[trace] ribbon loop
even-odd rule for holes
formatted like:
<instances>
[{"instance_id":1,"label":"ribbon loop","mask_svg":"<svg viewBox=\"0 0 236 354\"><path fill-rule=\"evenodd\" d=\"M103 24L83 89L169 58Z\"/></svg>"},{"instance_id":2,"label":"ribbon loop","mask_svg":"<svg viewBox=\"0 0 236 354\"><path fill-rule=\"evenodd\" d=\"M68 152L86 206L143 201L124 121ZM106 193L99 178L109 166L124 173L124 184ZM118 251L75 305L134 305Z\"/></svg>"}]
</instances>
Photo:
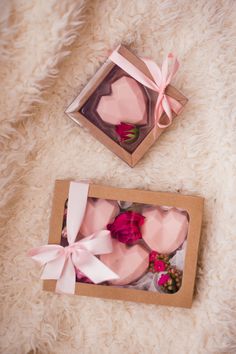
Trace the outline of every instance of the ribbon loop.
<instances>
[{"instance_id":1,"label":"ribbon loop","mask_svg":"<svg viewBox=\"0 0 236 354\"><path fill-rule=\"evenodd\" d=\"M172 122L172 111L177 114L183 106L177 100L172 97L168 96L165 92L166 88L170 83L173 77L177 71L179 67L179 63L177 59L176 59L171 52L163 62L161 69L159 67L155 62L149 59L142 59L146 65L149 71L153 78L153 81L148 77L140 70L119 53L116 49L109 57L111 61L112 61L132 77L143 85L154 91L158 93L157 101L155 106L154 113L155 124L160 128L167 128ZM161 122L161 118L164 111L168 118ZM172 61L172 65L169 70L169 62Z\"/></svg>"},{"instance_id":2,"label":"ribbon loop","mask_svg":"<svg viewBox=\"0 0 236 354\"><path fill-rule=\"evenodd\" d=\"M57 280L56 288L56 292L74 293L75 289L76 275L76 269L78 269L87 277L95 283L100 283L105 281L120 278L113 272L95 256L112 252L112 244L110 231L106 230L102 230L87 237L75 242L77 236L85 213L87 201L89 185L85 183L70 182L67 216L67 233L69 246L64 247L57 245L47 245L30 250L28 254L34 260L45 266L40 279L53 279Z\"/></svg>"}]
</instances>

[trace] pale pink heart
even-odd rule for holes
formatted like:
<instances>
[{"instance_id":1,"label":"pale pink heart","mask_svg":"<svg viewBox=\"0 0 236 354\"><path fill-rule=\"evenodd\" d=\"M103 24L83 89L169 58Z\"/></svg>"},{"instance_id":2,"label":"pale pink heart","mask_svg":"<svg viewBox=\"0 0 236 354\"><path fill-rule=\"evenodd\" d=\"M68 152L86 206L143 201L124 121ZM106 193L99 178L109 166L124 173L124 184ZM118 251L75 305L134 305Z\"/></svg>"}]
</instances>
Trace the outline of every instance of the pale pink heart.
<instances>
[{"instance_id":1,"label":"pale pink heart","mask_svg":"<svg viewBox=\"0 0 236 354\"><path fill-rule=\"evenodd\" d=\"M168 254L174 252L183 243L186 238L188 230L188 222L187 215L176 208L172 208L166 211L165 211L158 207L155 207L144 210L142 214L145 218L145 221L141 229L142 236L144 240L151 249L160 253L164 253Z\"/></svg>"},{"instance_id":2,"label":"pale pink heart","mask_svg":"<svg viewBox=\"0 0 236 354\"><path fill-rule=\"evenodd\" d=\"M88 198L85 214L79 233L83 236L88 236L100 230L106 229L107 225L108 224L113 221L114 218L118 215L119 211L119 206L117 202L103 199L98 199L94 200L90 198Z\"/></svg>"},{"instance_id":3,"label":"pale pink heart","mask_svg":"<svg viewBox=\"0 0 236 354\"><path fill-rule=\"evenodd\" d=\"M132 78L124 76L114 82L111 86L112 91L110 95L102 96L99 102L97 107L97 111L102 120L113 125L117 125L122 122L137 125L147 124L147 112L146 101L142 90L137 82Z\"/></svg>"},{"instance_id":4,"label":"pale pink heart","mask_svg":"<svg viewBox=\"0 0 236 354\"><path fill-rule=\"evenodd\" d=\"M109 254L105 254L100 256L100 260L119 276L119 279L108 282L113 285L126 285L135 281L138 279L146 272L149 265L149 252L139 245L136 245L129 247L124 244L114 239L112 241L113 247L113 251Z\"/></svg>"}]
</instances>

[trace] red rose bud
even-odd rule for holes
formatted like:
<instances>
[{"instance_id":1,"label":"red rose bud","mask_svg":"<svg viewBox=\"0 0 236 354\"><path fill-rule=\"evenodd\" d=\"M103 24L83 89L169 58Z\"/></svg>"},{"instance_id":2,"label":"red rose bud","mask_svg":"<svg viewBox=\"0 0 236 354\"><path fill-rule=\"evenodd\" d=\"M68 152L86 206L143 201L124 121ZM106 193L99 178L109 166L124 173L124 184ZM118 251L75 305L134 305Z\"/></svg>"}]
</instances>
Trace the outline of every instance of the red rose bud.
<instances>
[{"instance_id":1,"label":"red rose bud","mask_svg":"<svg viewBox=\"0 0 236 354\"><path fill-rule=\"evenodd\" d=\"M118 126L117 124L115 130L119 137L121 142L131 143L135 142L138 138L139 134L139 129L134 125L121 122Z\"/></svg>"},{"instance_id":2,"label":"red rose bud","mask_svg":"<svg viewBox=\"0 0 236 354\"><path fill-rule=\"evenodd\" d=\"M142 235L140 231L140 228L144 222L144 218L141 214L131 211L127 211L123 213L122 213L117 216L112 224L107 224L107 229L111 232L111 236L121 242L127 244L132 244L136 241L142 238Z\"/></svg>"}]
</instances>

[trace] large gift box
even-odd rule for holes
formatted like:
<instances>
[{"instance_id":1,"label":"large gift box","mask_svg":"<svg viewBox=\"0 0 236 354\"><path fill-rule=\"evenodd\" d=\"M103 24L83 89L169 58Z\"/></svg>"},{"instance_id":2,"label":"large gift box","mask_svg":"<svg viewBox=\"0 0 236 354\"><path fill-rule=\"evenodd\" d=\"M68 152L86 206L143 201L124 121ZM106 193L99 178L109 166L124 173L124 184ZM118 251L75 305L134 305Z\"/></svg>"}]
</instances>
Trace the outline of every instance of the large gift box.
<instances>
[{"instance_id":1,"label":"large gift box","mask_svg":"<svg viewBox=\"0 0 236 354\"><path fill-rule=\"evenodd\" d=\"M43 266L42 277L44 290L53 291L60 293L74 294L130 301L185 307L191 307L194 287L203 210L203 198L196 196L192 196L168 193L115 188L91 183L59 180L55 185L48 244L30 250L28 255Z\"/></svg>"},{"instance_id":2,"label":"large gift box","mask_svg":"<svg viewBox=\"0 0 236 354\"><path fill-rule=\"evenodd\" d=\"M170 83L179 66L177 59L171 54L164 60L160 69L154 61L147 59L142 59L136 56L121 44L110 56L66 110L66 114L76 123L83 126L88 129L91 134L132 167L137 163L165 129L171 125L174 118L179 115L188 99L174 87Z\"/></svg>"}]
</instances>

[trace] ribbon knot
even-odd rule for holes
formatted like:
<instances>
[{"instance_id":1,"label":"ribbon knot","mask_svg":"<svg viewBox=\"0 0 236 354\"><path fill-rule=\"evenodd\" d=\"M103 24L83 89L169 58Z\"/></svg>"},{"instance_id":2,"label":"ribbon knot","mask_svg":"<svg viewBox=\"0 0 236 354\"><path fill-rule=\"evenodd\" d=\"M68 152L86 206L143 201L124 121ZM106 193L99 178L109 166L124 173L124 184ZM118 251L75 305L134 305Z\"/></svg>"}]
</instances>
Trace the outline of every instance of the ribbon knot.
<instances>
[{"instance_id":1,"label":"ribbon knot","mask_svg":"<svg viewBox=\"0 0 236 354\"><path fill-rule=\"evenodd\" d=\"M67 256L69 256L69 255L74 253L75 251L75 246L74 248L75 244L74 242L74 244L66 246L65 248L64 246L64 251Z\"/></svg>"},{"instance_id":2,"label":"ribbon knot","mask_svg":"<svg viewBox=\"0 0 236 354\"><path fill-rule=\"evenodd\" d=\"M76 269L78 269L87 277L95 283L100 283L109 280L118 278L117 274L113 272L95 256L112 252L112 244L110 231L106 230L102 230L95 233L76 242L75 241L83 219L86 208L89 184L72 182L71 181L69 191L67 215L67 237L69 245L65 247L57 244L53 245L46 245L30 250L29 255L30 257L44 266L41 279L53 279L57 280L56 288L56 292L70 293L74 293L75 289L76 275Z\"/></svg>"},{"instance_id":3,"label":"ribbon knot","mask_svg":"<svg viewBox=\"0 0 236 354\"><path fill-rule=\"evenodd\" d=\"M163 98L165 92L166 86L167 85L162 85L159 90L159 95Z\"/></svg>"},{"instance_id":4,"label":"ribbon knot","mask_svg":"<svg viewBox=\"0 0 236 354\"><path fill-rule=\"evenodd\" d=\"M157 101L155 105L154 114L155 124L160 128L167 128L171 124L173 119L172 112L178 113L182 107L181 103L172 97L166 94L166 89L179 67L179 62L170 52L167 57L163 62L161 69L159 67L155 62L149 59L142 59L146 65L149 71L152 76L153 80L148 77L134 65L124 57L116 50L112 52L109 58L112 61L132 77L143 85L154 91L158 93ZM161 119L163 112L167 113L165 119ZM169 70L169 62L172 61L172 65Z\"/></svg>"}]
</instances>

